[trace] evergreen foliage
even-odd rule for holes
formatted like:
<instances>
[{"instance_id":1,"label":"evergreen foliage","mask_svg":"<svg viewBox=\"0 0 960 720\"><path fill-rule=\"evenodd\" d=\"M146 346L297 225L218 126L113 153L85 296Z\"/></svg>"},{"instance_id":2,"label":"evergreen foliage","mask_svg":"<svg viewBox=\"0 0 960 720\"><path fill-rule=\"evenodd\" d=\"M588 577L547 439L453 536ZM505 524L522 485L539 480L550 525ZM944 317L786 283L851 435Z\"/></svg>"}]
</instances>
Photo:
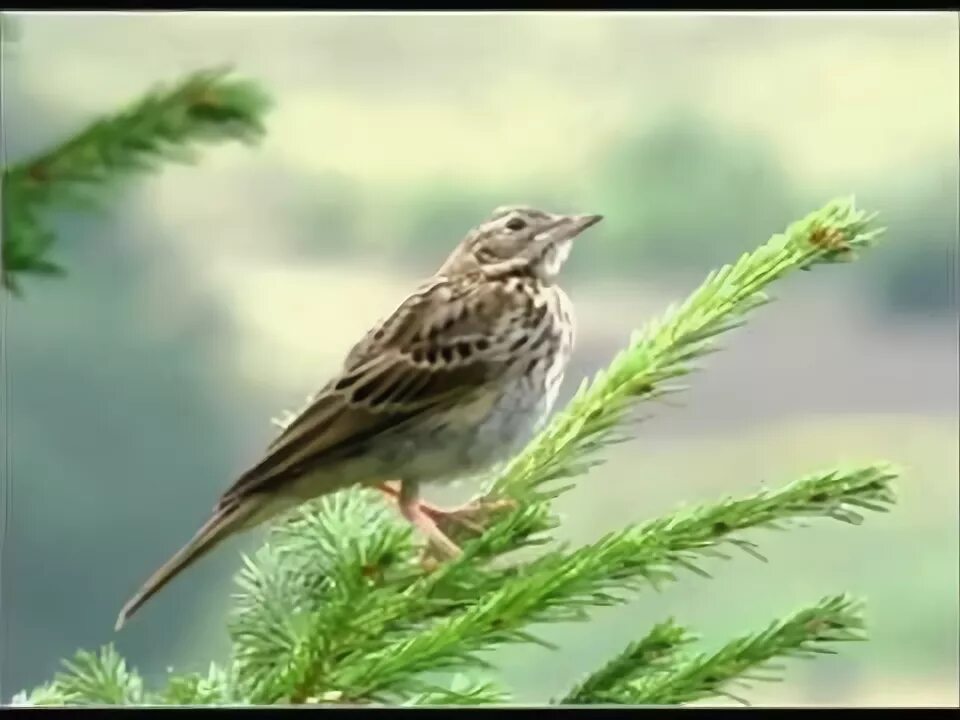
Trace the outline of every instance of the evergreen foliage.
<instances>
[{"instance_id":1,"label":"evergreen foliage","mask_svg":"<svg viewBox=\"0 0 960 720\"><path fill-rule=\"evenodd\" d=\"M243 562L229 625L233 654L223 666L212 664L207 672L172 676L165 687L150 691L108 644L97 653L81 652L50 683L15 698L17 704L44 705L82 704L335 704L472 705L508 702L507 692L485 679L492 669L482 653L509 643L545 643L530 630L536 624L588 620L591 609L623 603L647 586L661 587L685 570L704 575L703 562L727 558L734 547L761 558L755 543L742 535L756 529L786 529L811 516L859 524L864 511L886 511L893 503L894 470L882 463L816 472L773 491L718 501L626 527L576 549L553 541L552 532L559 524L550 503L598 461L597 450L628 437L624 430L638 404L680 389L671 382L694 370L693 360L717 349L716 338L742 324L751 311L768 302L767 286L792 271L853 258L881 233L851 200L835 200L737 261L712 273L686 301L636 335L609 367L583 386L522 454L491 480L484 494L491 500L509 500L489 517L485 533L464 539L464 556L440 565L418 554L416 537L375 492L356 488L312 501L271 526L266 544ZM834 644L865 638L861 601L841 595L818 600L752 634L730 641L713 652L694 651L695 635L672 619L660 623L553 703L561 704L680 704L726 695L734 683L774 679L775 660L833 651Z\"/></svg>"},{"instance_id":2,"label":"evergreen foliage","mask_svg":"<svg viewBox=\"0 0 960 720\"><path fill-rule=\"evenodd\" d=\"M271 103L265 93L252 81L232 78L225 67L192 73L169 88L161 87L147 93L141 100L116 113L97 118L79 133L47 151L2 169L2 283L9 291L19 294L21 275L63 275L64 269L50 256L55 235L44 219L52 209L65 206L100 207L108 189L136 174L157 171L163 162L194 163L198 157L198 146L232 140L253 144L265 134L262 118Z\"/></svg>"}]
</instances>

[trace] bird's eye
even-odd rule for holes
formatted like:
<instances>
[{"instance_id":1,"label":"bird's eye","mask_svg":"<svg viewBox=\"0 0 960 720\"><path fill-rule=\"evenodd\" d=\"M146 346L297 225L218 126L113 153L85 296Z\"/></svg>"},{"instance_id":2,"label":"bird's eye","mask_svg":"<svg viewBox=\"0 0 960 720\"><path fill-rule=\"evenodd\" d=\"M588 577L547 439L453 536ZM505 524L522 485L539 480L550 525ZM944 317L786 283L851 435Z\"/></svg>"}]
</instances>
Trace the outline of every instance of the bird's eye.
<instances>
[{"instance_id":1,"label":"bird's eye","mask_svg":"<svg viewBox=\"0 0 960 720\"><path fill-rule=\"evenodd\" d=\"M521 218L513 218L506 223L506 229L513 231L518 231L524 229L526 226L526 222Z\"/></svg>"}]
</instances>

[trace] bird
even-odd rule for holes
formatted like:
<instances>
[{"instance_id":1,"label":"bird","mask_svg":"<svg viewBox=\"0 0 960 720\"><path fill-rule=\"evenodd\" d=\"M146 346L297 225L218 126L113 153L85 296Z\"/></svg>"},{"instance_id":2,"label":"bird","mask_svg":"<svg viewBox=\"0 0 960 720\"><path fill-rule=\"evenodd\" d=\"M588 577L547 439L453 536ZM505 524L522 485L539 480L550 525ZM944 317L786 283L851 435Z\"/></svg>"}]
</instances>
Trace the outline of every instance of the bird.
<instances>
[{"instance_id":1,"label":"bird","mask_svg":"<svg viewBox=\"0 0 960 720\"><path fill-rule=\"evenodd\" d=\"M420 500L420 485L450 482L486 471L516 454L540 429L553 408L574 345L575 325L572 302L559 285L559 274L572 249L573 239L603 219L599 214L556 214L525 205L498 206L485 220L467 232L434 274L419 284L391 313L373 325L347 353L341 367L269 443L260 460L246 470L222 493L209 516L189 542L154 572L121 610L114 627L118 632L137 610L179 574L233 535L253 528L309 500L352 486L373 487L395 502L402 515L445 560L457 558L462 550L439 526L458 519L469 526L471 513L484 509L477 502L447 511Z\"/></svg>"}]
</instances>

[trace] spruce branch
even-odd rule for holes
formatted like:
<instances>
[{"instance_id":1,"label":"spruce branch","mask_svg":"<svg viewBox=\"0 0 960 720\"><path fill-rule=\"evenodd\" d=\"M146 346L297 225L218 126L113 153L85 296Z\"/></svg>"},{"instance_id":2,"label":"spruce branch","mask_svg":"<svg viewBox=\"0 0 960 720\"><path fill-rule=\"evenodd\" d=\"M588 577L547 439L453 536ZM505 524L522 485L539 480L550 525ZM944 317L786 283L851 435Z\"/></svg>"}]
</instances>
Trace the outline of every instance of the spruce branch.
<instances>
[{"instance_id":1,"label":"spruce branch","mask_svg":"<svg viewBox=\"0 0 960 720\"><path fill-rule=\"evenodd\" d=\"M258 639L266 624L241 615L234 626L249 658L259 657L261 661L244 664L256 682L258 700L274 703L293 687L297 698L313 692L318 682L327 690L359 697L380 692L351 674L381 652L388 663L397 646L416 634L414 650L427 641L421 631L425 624L458 618L481 598L497 593L517 569L484 573L481 562L533 542L532 535L553 525L544 495L538 501L521 503L520 509L495 523L481 538L466 545L464 557L427 576L409 572L402 563L368 566L376 579L361 596L332 598L327 590L299 595L286 587L277 597L299 600L295 637L275 629L270 634L273 646ZM759 304L759 289L786 272L867 245L878 231L867 231L868 217L841 200L811 215L735 265L717 272L666 323L655 325L627 350L549 427L515 465L527 479L556 477L556 457L576 458L624 418L627 401L644 396L624 392L635 384L648 385L658 369L689 357L692 350L706 350L711 335L734 326L729 317ZM649 537L670 529L675 543L666 545L659 564L650 557L632 568L655 584L674 577L671 565L699 570L694 561L698 552L718 554L721 541L757 555L751 542L733 535L738 530L782 521L784 515L822 514L853 522L859 519L855 508L882 509L893 498L888 485L893 473L878 467L847 473L829 473L800 482L775 497L760 496L708 507L681 520L676 516L647 527ZM321 511L311 519L309 506L300 522L285 527L338 527L343 523ZM383 529L370 519L363 521L364 532L328 533L326 538L366 537ZM354 493L350 512L364 518L362 494ZM392 560L405 557L404 540L384 555ZM481 616L476 624L478 648L487 641ZM289 573L300 582L310 575L292 565ZM276 609L273 617L290 619L290 607ZM512 640L531 640L531 636L514 634ZM356 562L344 565L358 576ZM510 468L500 479L516 476ZM567 467L571 475L583 468ZM416 671L403 674L410 681Z\"/></svg>"},{"instance_id":2,"label":"spruce branch","mask_svg":"<svg viewBox=\"0 0 960 720\"><path fill-rule=\"evenodd\" d=\"M568 705L606 703L622 694L621 688L635 682L645 676L655 672L661 672L675 662L680 648L695 641L697 637L673 620L673 618L656 625L640 640L630 644L618 655L598 670L588 676L568 692L558 703Z\"/></svg>"},{"instance_id":3,"label":"spruce branch","mask_svg":"<svg viewBox=\"0 0 960 720\"><path fill-rule=\"evenodd\" d=\"M195 163L198 145L232 141L255 143L265 134L262 118L271 103L263 90L252 81L229 78L229 68L218 68L192 73L170 88L156 88L124 110L95 120L75 136L48 151L3 169L3 284L13 293L19 293L18 274L62 274L63 269L48 257L55 237L41 216L53 206L79 202L85 205L99 205L105 191L132 174L156 171L164 161Z\"/></svg>"},{"instance_id":4,"label":"spruce branch","mask_svg":"<svg viewBox=\"0 0 960 720\"><path fill-rule=\"evenodd\" d=\"M883 229L870 227L875 215L856 209L852 198L834 200L791 226L751 253L745 254L735 263L710 273L702 285L682 304L667 311L663 319L651 323L590 383L585 381L568 405L492 484L489 494L537 500L551 499L567 488L543 489L552 482L578 475L600 462L590 456L606 445L624 438L614 432L639 400L656 398L683 388L665 384L670 380L691 373L693 360L716 350L715 337L743 325L747 314L770 301L762 290L791 271L823 263L853 260L859 251L871 246Z\"/></svg>"},{"instance_id":5,"label":"spruce branch","mask_svg":"<svg viewBox=\"0 0 960 720\"><path fill-rule=\"evenodd\" d=\"M547 542L555 521L549 501L565 489L550 483L585 471L595 450L624 436L616 434L636 402L673 391L665 382L691 370L690 360L713 349L715 336L740 324L751 309L767 301L761 290L788 271L851 257L856 249L868 246L879 231L868 229L869 218L841 200L807 217L753 253L713 274L683 305L649 327L590 384L583 386L570 404L508 469L494 480L491 494L514 497L517 509L496 515L484 534L464 544L464 555L427 572L416 563L411 533L371 491L354 488L306 504L272 527L267 544L245 563L237 578L240 589L230 623L234 655L223 670L213 667L207 675L176 676L156 697L166 702L257 704L481 703L499 697L495 687L483 683L445 684L436 677L489 666L481 654L505 643L542 642L529 631L530 624L584 620L588 609L624 603L635 590L674 581L682 569L705 575L701 565L706 558L729 558L729 547L762 557L742 534L758 528L783 529L806 517L825 517L856 524L864 511L885 511L894 501L892 467L880 464L814 473L781 489L702 505L619 530L581 548L554 545L534 560L509 563L505 555L527 545ZM796 632L799 614L752 639L741 639L712 656L685 656L679 651L693 638L674 622L663 623L576 686L566 697L576 702L679 702L721 692L723 683L760 667L773 657L822 649L819 643L851 636L858 627L849 602L822 603L806 619L806 636ZM143 697L118 679L114 684L88 682L71 697ZM33 694L42 699L72 686L59 679Z\"/></svg>"},{"instance_id":6,"label":"spruce branch","mask_svg":"<svg viewBox=\"0 0 960 720\"><path fill-rule=\"evenodd\" d=\"M621 686L615 702L642 705L674 705L693 702L711 697L726 696L741 702L745 701L727 691L725 687L735 680L745 685L747 681L777 681L780 675L769 672L782 669L771 664L774 659L811 657L820 654L836 654L829 644L865 640L862 602L846 595L839 595L824 598L784 619L772 623L763 631L741 637L727 643L713 654L700 654L683 660L672 667Z\"/></svg>"},{"instance_id":7,"label":"spruce branch","mask_svg":"<svg viewBox=\"0 0 960 720\"><path fill-rule=\"evenodd\" d=\"M436 687L415 695L408 700L404 701L402 705L413 706L431 706L435 705L446 706L468 705L469 706L503 704L507 702L509 698L505 691L490 682L475 682L463 675L455 675L449 688Z\"/></svg>"},{"instance_id":8,"label":"spruce branch","mask_svg":"<svg viewBox=\"0 0 960 720\"><path fill-rule=\"evenodd\" d=\"M234 692L233 679L228 671L211 662L207 674L193 673L171 676L166 687L161 692L149 692L145 690L142 679L136 671L127 668L126 662L118 655L112 645L105 645L96 654L80 650L72 660L62 662L65 670L57 674L52 681L29 692L21 692L13 697L11 704L15 706L138 705L162 706L203 705L235 705L246 704Z\"/></svg>"},{"instance_id":9,"label":"spruce branch","mask_svg":"<svg viewBox=\"0 0 960 720\"><path fill-rule=\"evenodd\" d=\"M228 670L222 668L215 663L211 663L206 674L190 673L170 677L166 687L162 692L149 695L150 704L159 706L170 705L174 706L193 705L230 705L245 704L234 694L234 682Z\"/></svg>"},{"instance_id":10,"label":"spruce branch","mask_svg":"<svg viewBox=\"0 0 960 720\"><path fill-rule=\"evenodd\" d=\"M409 527L396 523L382 503L374 503L369 496L354 489L323 498L295 513L285 522L272 527L267 542L253 558L244 558L244 566L236 578L240 589L229 625L240 677L248 695L258 702L274 702L292 687L304 689L297 697L305 697L313 690L308 678L326 668L322 658L336 657L340 643L349 638L357 650L366 636L375 634L397 604L405 606L394 580L394 597L371 591L395 577L402 560L412 555L412 540ZM410 577L409 570L400 569L400 575Z\"/></svg>"},{"instance_id":11,"label":"spruce branch","mask_svg":"<svg viewBox=\"0 0 960 720\"><path fill-rule=\"evenodd\" d=\"M345 639L346 654L319 662L307 683L321 683L320 690L334 690L350 698L378 701L401 694L415 685L421 672L461 670L486 664L476 654L505 643L538 641L523 628L534 623L584 620L587 608L625 603L627 593L648 583L656 587L676 579L679 568L703 574L697 563L707 557L728 557L718 550L724 544L752 551L754 546L736 534L757 527L783 529L794 519L818 515L856 523L856 508L882 510L895 500L890 485L896 474L886 466L870 466L845 473L836 471L811 475L775 492L761 492L741 500L727 500L680 512L610 534L595 543L570 551L554 551L523 566L475 572L485 574L470 605L437 616L433 621L409 626L404 633L383 633L369 638ZM430 603L424 589L430 578L412 584L394 597L416 617L419 603ZM299 650L316 661L323 655L316 636L308 636ZM322 642L328 642L339 633L335 623L326 624ZM372 604L366 610L378 608L375 590L362 598ZM363 610L356 625L368 628ZM287 685L290 676L274 683L277 688ZM274 666L286 666L282 658L274 658ZM418 599L404 606L404 596Z\"/></svg>"},{"instance_id":12,"label":"spruce branch","mask_svg":"<svg viewBox=\"0 0 960 720\"><path fill-rule=\"evenodd\" d=\"M106 645L97 653L79 651L72 660L64 661L65 671L58 673L51 683L40 687L28 694L22 693L13 698L12 705L137 705L143 702L143 683L141 677L134 670L128 669L125 661L116 652L112 645Z\"/></svg>"}]
</instances>

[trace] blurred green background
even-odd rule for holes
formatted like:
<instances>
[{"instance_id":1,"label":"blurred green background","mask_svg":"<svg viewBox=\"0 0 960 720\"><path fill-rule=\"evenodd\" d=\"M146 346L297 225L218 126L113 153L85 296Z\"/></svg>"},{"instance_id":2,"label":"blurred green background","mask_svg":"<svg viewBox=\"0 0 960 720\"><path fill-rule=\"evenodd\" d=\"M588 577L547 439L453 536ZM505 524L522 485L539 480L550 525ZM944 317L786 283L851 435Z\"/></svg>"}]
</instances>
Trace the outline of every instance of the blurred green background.
<instances>
[{"instance_id":1,"label":"blurred green background","mask_svg":"<svg viewBox=\"0 0 960 720\"><path fill-rule=\"evenodd\" d=\"M652 407L634 442L617 448L562 501L566 536L579 542L682 505L782 484L801 474L845 462L892 461L904 467L899 507L856 528L819 522L808 528L756 536L769 564L746 557L707 566L715 578L688 577L660 594L649 591L624 608L596 612L589 624L546 629L563 649L510 648L495 655L519 701L544 700L670 613L698 628L708 648L827 594L847 590L868 597L871 641L810 663L789 662L785 682L745 692L756 704L958 704L958 369L957 365L958 21L957 14L608 14L375 15L268 13L16 14L17 38L3 48L4 142L10 163L47 147L160 82L224 61L263 83L276 99L263 146L208 149L198 167L176 167L124 186L106 217L59 212L56 257L70 270L65 280L27 281L25 299L6 302L11 500L3 559L3 700L52 676L64 656L111 641L150 679L159 683L169 667L197 670L226 651L224 619L239 551L256 547L256 534L231 544L167 588L118 636L111 630L117 611L146 575L193 533L218 495L274 435L269 420L321 384L367 325L393 308L417 279L433 271L466 230L497 205L524 201L561 211L601 212L608 218L575 251L565 278L580 318L578 348L563 395L608 361L634 330L691 290L713 265L735 258L833 196L853 193L890 228L883 244L856 264L802 273L774 288L779 300L725 342L683 396Z\"/></svg>"}]
</instances>

